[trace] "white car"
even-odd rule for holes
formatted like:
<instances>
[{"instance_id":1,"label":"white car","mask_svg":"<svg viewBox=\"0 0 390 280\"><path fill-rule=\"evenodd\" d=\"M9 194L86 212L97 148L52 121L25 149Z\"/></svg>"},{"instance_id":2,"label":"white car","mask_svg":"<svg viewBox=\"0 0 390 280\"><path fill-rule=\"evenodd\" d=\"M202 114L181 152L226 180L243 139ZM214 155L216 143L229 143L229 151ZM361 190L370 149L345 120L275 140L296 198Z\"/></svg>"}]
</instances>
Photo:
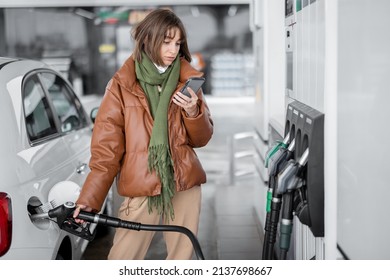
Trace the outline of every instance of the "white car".
<instances>
[{"instance_id":1,"label":"white car","mask_svg":"<svg viewBox=\"0 0 390 280\"><path fill-rule=\"evenodd\" d=\"M45 220L32 221L31 216L42 211L46 211L70 198L72 194L77 195L78 188L83 185L89 171L90 145L93 124L69 83L57 72L42 62L24 59L0 58L0 128L1 132L0 143L0 259L80 259L89 241L59 229L55 221Z\"/></svg>"}]
</instances>

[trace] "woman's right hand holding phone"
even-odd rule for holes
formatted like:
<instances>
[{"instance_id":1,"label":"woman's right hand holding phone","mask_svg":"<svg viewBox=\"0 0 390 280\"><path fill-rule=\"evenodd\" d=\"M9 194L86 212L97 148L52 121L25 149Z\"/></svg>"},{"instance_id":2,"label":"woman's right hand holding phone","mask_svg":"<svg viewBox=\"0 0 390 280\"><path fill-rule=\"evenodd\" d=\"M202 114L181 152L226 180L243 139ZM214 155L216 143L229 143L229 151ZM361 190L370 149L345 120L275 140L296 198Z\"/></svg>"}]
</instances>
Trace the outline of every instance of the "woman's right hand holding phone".
<instances>
[{"instance_id":1,"label":"woman's right hand holding phone","mask_svg":"<svg viewBox=\"0 0 390 280\"><path fill-rule=\"evenodd\" d=\"M198 101L198 98L196 94L192 89L188 87L188 91L191 95L191 97L186 96L186 95L181 92L176 92L176 93L173 99L173 102L184 109L188 117L193 118L195 118L199 113L199 109L197 101Z\"/></svg>"}]
</instances>

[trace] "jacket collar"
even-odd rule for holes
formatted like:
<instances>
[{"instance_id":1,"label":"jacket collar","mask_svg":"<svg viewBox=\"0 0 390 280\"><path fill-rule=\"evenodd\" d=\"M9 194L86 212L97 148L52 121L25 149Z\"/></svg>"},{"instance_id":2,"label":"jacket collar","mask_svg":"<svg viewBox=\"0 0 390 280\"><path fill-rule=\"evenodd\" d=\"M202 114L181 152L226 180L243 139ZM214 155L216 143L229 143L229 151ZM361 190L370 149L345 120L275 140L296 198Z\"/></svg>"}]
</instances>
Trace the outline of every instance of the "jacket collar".
<instances>
[{"instance_id":1,"label":"jacket collar","mask_svg":"<svg viewBox=\"0 0 390 280\"><path fill-rule=\"evenodd\" d=\"M137 95L144 95L144 94L140 85L136 78L135 69L135 62L132 54L124 63L121 67L115 74L113 78L117 80L120 85L125 88ZM202 77L203 73L198 71L192 67L190 63L186 60L184 58L180 58L180 63L181 63L180 67L179 88L185 83L188 78L193 77Z\"/></svg>"}]
</instances>

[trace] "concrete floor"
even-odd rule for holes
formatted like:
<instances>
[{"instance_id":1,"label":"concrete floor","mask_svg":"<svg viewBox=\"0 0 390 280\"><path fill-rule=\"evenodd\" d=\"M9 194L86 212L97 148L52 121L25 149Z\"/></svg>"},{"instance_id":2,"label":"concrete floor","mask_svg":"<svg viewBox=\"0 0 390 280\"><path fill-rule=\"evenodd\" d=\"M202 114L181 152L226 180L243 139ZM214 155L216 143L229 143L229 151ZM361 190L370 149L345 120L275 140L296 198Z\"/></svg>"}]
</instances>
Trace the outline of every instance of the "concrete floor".
<instances>
[{"instance_id":1,"label":"concrete floor","mask_svg":"<svg viewBox=\"0 0 390 280\"><path fill-rule=\"evenodd\" d=\"M200 220L198 239L206 260L229 260L261 259L262 245L262 231L261 226L254 212L253 204L255 200L253 196L255 188L262 188L262 182L257 175L248 175L237 179L233 186L229 181L229 152L227 139L236 133L249 131L253 131L253 122L254 98L215 98L206 96L214 121L215 131L212 139L206 147L196 150L208 176L208 182L202 186L202 208ZM104 236L97 236L88 246L84 255L84 259L89 260L106 259L113 237L114 229L108 229ZM145 259L165 259L166 253L165 246L161 233L156 233L148 253ZM114 194L114 208L118 207L121 199ZM253 168L249 162L245 168Z\"/></svg>"}]
</instances>

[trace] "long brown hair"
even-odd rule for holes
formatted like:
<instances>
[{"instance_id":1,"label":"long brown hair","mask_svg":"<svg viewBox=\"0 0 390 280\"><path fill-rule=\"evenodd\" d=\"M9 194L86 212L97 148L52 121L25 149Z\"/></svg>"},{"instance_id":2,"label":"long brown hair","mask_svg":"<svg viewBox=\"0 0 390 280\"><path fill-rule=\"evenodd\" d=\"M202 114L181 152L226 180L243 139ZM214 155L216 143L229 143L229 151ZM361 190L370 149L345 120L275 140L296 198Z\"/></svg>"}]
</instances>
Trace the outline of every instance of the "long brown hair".
<instances>
[{"instance_id":1,"label":"long brown hair","mask_svg":"<svg viewBox=\"0 0 390 280\"><path fill-rule=\"evenodd\" d=\"M188 48L186 31L182 22L173 12L167 9L157 9L148 14L133 30L132 35L135 42L135 46L133 53L134 58L140 63L142 59L142 50L147 54L152 61L159 65L163 65L162 59L160 56L160 48L163 43L165 38L172 36L172 29L177 28L180 32L181 37L180 40L181 41L180 46L179 55L183 57L188 61L191 62L191 56Z\"/></svg>"}]
</instances>

